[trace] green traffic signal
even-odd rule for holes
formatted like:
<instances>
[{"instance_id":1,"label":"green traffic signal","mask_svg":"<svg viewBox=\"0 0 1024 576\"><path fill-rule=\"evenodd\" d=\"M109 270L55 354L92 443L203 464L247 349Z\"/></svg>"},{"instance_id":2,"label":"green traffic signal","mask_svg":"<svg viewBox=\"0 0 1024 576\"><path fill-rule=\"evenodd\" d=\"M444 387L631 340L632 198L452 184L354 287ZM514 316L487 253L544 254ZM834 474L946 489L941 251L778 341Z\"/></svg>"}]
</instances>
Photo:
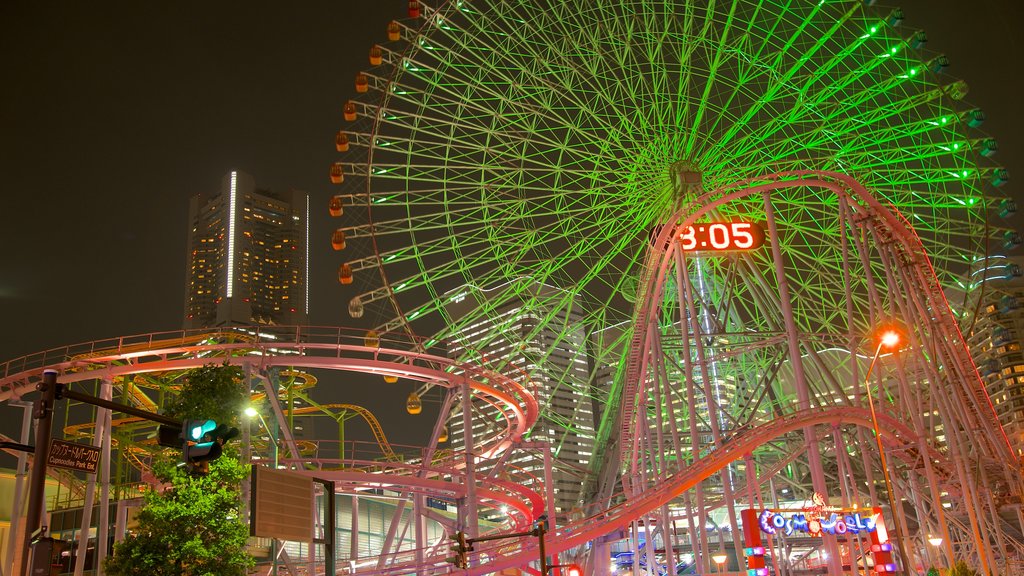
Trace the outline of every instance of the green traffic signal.
<instances>
[{"instance_id":1,"label":"green traffic signal","mask_svg":"<svg viewBox=\"0 0 1024 576\"><path fill-rule=\"evenodd\" d=\"M217 423L213 420L196 420L187 422L185 429L188 431L189 439L194 442L199 442L205 435L214 431L217 427Z\"/></svg>"},{"instance_id":2,"label":"green traffic signal","mask_svg":"<svg viewBox=\"0 0 1024 576\"><path fill-rule=\"evenodd\" d=\"M205 464L220 457L222 453L224 444L239 434L238 428L230 428L223 424L218 425L215 420L187 420L182 423L182 450L184 463L192 473L205 473L208 469Z\"/></svg>"}]
</instances>

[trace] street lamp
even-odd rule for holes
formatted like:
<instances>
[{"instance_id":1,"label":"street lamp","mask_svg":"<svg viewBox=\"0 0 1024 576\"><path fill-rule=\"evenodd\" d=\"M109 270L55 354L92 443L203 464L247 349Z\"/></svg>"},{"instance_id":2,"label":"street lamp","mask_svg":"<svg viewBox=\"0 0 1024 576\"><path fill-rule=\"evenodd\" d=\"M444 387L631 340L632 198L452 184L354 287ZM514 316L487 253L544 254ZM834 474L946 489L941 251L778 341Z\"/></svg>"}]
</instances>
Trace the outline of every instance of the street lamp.
<instances>
[{"instance_id":1,"label":"street lamp","mask_svg":"<svg viewBox=\"0 0 1024 576\"><path fill-rule=\"evenodd\" d=\"M267 432L273 446L273 463L274 469L278 469L279 462L278 447L277 442L261 413L253 407L249 406L244 409L244 413L248 418L257 417L264 428Z\"/></svg>"},{"instance_id":2,"label":"street lamp","mask_svg":"<svg viewBox=\"0 0 1024 576\"><path fill-rule=\"evenodd\" d=\"M929 536L928 541L932 546L937 547L941 546L943 542L943 538L935 536Z\"/></svg>"},{"instance_id":3,"label":"street lamp","mask_svg":"<svg viewBox=\"0 0 1024 576\"><path fill-rule=\"evenodd\" d=\"M870 388L870 377L883 348L894 349L899 345L902 339L900 332L893 328L887 328L878 333L878 344L867 371L864 382L865 390L868 398L873 429L879 454L883 477L892 516L892 523L903 566L904 572L911 564L911 560L905 549L899 515L894 498L894 493L886 458L881 439L880 430L874 405L873 398Z\"/></svg>"},{"instance_id":4,"label":"street lamp","mask_svg":"<svg viewBox=\"0 0 1024 576\"><path fill-rule=\"evenodd\" d=\"M717 566L717 571L721 573L723 566L727 560L727 555L723 553L719 553L712 556L712 560L714 561Z\"/></svg>"}]
</instances>

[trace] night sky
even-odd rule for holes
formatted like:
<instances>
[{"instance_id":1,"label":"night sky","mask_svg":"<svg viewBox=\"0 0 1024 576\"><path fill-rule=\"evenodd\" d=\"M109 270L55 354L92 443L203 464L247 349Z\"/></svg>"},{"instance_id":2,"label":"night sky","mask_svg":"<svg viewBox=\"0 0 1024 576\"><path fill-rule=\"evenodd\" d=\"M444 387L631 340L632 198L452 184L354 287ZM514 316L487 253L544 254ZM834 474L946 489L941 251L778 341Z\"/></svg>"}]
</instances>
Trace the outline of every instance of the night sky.
<instances>
[{"instance_id":1,"label":"night sky","mask_svg":"<svg viewBox=\"0 0 1024 576\"><path fill-rule=\"evenodd\" d=\"M0 265L0 361L62 345L109 337L180 329L182 316L188 198L198 192L215 190L224 174L235 169L251 173L261 188L307 190L313 198L311 324L350 325L344 306L347 300L334 279L338 259L330 250L326 202L333 190L326 174L334 158L333 135L342 124L341 106L353 92L353 77L364 66L370 45L384 40L387 21L404 16L407 0L338 0L331 2L58 2L12 1L0 3L0 56L2 60L0 181L5 187L0 221L3 261ZM931 50L943 52L953 61L949 73L967 81L971 89L967 100L987 111L986 129L1001 144L997 159L1018 178L1009 184L1015 191L1023 179L1024 123L1019 107L1024 91L1024 3L1019 0L912 0L887 3L904 7L906 30L925 29Z\"/></svg>"}]
</instances>

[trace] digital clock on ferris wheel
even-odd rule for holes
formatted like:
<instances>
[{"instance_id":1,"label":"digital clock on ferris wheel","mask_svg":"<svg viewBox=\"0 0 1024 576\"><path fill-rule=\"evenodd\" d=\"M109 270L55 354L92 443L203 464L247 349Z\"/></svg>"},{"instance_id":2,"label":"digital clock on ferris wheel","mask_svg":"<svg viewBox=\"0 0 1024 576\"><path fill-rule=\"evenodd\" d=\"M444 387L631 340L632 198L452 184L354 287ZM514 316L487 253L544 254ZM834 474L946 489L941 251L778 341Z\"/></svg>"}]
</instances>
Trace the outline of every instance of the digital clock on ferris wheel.
<instances>
[{"instance_id":1,"label":"digital clock on ferris wheel","mask_svg":"<svg viewBox=\"0 0 1024 576\"><path fill-rule=\"evenodd\" d=\"M765 241L764 229L758 223L741 221L715 222L697 223L681 228L677 236L681 249L685 251L747 251L761 247Z\"/></svg>"}]
</instances>

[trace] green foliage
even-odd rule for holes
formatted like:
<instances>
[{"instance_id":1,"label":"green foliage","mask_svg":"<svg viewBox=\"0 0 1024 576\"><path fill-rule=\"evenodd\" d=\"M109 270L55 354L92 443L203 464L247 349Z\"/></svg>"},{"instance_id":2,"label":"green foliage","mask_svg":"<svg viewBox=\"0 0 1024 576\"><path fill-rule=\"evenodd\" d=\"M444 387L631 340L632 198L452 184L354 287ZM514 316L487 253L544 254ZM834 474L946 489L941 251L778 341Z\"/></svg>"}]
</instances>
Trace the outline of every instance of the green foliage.
<instances>
[{"instance_id":1,"label":"green foliage","mask_svg":"<svg viewBox=\"0 0 1024 576\"><path fill-rule=\"evenodd\" d=\"M173 472L173 487L165 491L150 490L144 495L145 503L138 517L139 528L114 547L114 553L105 563L106 574L113 576L244 576L255 562L245 549L249 528L239 518L239 484L248 470L234 458L225 456L211 463L209 475L192 477L179 468Z\"/></svg>"},{"instance_id":2,"label":"green foliage","mask_svg":"<svg viewBox=\"0 0 1024 576\"><path fill-rule=\"evenodd\" d=\"M223 456L210 463L210 473L204 476L191 476L180 465L180 451L172 450L154 459L153 472L163 482L172 485L167 490L148 490L144 496L145 503L138 517L139 527L115 546L113 555L105 561L105 572L111 576L244 576L255 562L246 551L248 527L240 517L240 484L249 471L242 465L229 444ZM166 412L174 418L187 419L209 418L224 423L234 423L245 400L245 391L240 384L241 371L231 366L208 365L187 374L178 399L167 404Z\"/></svg>"},{"instance_id":3,"label":"green foliage","mask_svg":"<svg viewBox=\"0 0 1024 576\"><path fill-rule=\"evenodd\" d=\"M957 561L953 567L948 571L948 576L980 576L980 573L967 565L964 561Z\"/></svg>"},{"instance_id":4,"label":"green foliage","mask_svg":"<svg viewBox=\"0 0 1024 576\"><path fill-rule=\"evenodd\" d=\"M166 403L164 413L172 418L181 419L212 419L219 423L231 425L236 424L247 401L247 392L241 383L242 373L240 369L226 364L222 365L210 364L188 372L177 396Z\"/></svg>"},{"instance_id":5,"label":"green foliage","mask_svg":"<svg viewBox=\"0 0 1024 576\"><path fill-rule=\"evenodd\" d=\"M940 572L937 568L931 567L927 572L926 576L940 576Z\"/></svg>"}]
</instances>

